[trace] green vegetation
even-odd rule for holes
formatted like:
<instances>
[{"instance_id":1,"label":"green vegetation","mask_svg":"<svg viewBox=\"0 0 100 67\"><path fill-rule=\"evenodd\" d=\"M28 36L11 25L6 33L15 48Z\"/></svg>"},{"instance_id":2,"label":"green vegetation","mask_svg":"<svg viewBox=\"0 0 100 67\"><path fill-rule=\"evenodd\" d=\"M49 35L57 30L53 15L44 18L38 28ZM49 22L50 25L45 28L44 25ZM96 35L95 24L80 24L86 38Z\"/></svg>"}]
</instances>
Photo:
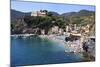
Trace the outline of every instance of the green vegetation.
<instances>
[{"instance_id":1,"label":"green vegetation","mask_svg":"<svg viewBox=\"0 0 100 67\"><path fill-rule=\"evenodd\" d=\"M31 32L29 31L25 32L28 33L34 33L34 31L33 30L38 28L38 31L43 30L45 30L45 34L48 34L48 31L54 26L59 26L57 27L61 28L65 30L66 26L67 25L72 24L76 24L82 26L87 26L85 25L90 24L91 27L90 26L90 30L94 31L96 29L91 29L94 28L95 28L95 18L94 13L89 13L88 17L87 15L83 15L83 13L81 17L81 15L77 16L79 15L75 16L77 15L65 16L58 15L60 16L55 16L50 12L46 11L48 10L43 10L46 12L46 16L45 17L39 16L26 16L19 18L16 20L11 21L11 34L23 34L24 32L22 31L29 29L27 30L31 30ZM78 12L81 13L83 12ZM87 13L88 15L88 12Z\"/></svg>"}]
</instances>

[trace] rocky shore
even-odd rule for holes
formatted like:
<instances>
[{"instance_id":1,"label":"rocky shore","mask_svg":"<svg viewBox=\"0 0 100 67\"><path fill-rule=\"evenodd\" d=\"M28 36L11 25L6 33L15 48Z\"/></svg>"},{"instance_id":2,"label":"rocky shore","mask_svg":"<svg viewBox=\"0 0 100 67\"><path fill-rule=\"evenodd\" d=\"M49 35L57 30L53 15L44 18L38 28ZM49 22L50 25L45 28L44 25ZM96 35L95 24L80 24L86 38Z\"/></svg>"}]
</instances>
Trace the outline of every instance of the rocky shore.
<instances>
[{"instance_id":1,"label":"rocky shore","mask_svg":"<svg viewBox=\"0 0 100 67\"><path fill-rule=\"evenodd\" d=\"M66 41L66 37L68 36L64 35L57 35L51 34L53 35L38 35L38 37L42 38L46 38L53 41L63 45L65 46L65 52L79 53L83 53L85 55L83 56L88 56L89 58L87 59L91 60L91 56L94 61L93 57L94 59L95 57L95 43L94 39L96 38L92 37L89 37L83 41L82 40L81 42L82 38L77 39L72 41L68 40L70 41ZM16 35L10 35L16 37L21 37L26 38L32 36L34 36L34 34L20 34Z\"/></svg>"}]
</instances>

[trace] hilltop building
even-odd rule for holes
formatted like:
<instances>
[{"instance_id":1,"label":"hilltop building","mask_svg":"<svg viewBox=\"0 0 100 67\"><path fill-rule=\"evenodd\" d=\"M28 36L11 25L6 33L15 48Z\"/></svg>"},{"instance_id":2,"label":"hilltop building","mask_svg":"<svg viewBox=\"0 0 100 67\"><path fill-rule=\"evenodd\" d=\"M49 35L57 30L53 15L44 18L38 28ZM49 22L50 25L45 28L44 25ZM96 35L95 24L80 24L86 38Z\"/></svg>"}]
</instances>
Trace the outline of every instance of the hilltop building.
<instances>
[{"instance_id":1,"label":"hilltop building","mask_svg":"<svg viewBox=\"0 0 100 67\"><path fill-rule=\"evenodd\" d=\"M40 11L35 11L37 12L33 12L32 11L31 16L44 16L42 17L46 16L46 12Z\"/></svg>"}]
</instances>

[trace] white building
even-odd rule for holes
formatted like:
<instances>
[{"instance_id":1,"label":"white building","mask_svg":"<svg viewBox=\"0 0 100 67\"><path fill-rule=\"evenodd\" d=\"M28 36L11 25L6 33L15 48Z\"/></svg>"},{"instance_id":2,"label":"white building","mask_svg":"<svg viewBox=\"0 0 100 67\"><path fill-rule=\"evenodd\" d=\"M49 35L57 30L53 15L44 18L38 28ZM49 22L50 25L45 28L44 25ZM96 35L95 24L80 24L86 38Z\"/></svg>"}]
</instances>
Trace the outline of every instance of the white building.
<instances>
[{"instance_id":1,"label":"white building","mask_svg":"<svg viewBox=\"0 0 100 67\"><path fill-rule=\"evenodd\" d=\"M32 11L31 16L46 16L46 12L35 11L37 12L33 12Z\"/></svg>"},{"instance_id":2,"label":"white building","mask_svg":"<svg viewBox=\"0 0 100 67\"><path fill-rule=\"evenodd\" d=\"M60 28L59 31L60 36L61 35L64 34L64 30Z\"/></svg>"},{"instance_id":3,"label":"white building","mask_svg":"<svg viewBox=\"0 0 100 67\"><path fill-rule=\"evenodd\" d=\"M56 35L59 31L59 27L57 26L53 26L55 27L52 27L51 31L52 33L56 33Z\"/></svg>"},{"instance_id":4,"label":"white building","mask_svg":"<svg viewBox=\"0 0 100 67\"><path fill-rule=\"evenodd\" d=\"M67 24L66 28L66 32L70 31L69 30L69 26Z\"/></svg>"},{"instance_id":5,"label":"white building","mask_svg":"<svg viewBox=\"0 0 100 67\"><path fill-rule=\"evenodd\" d=\"M45 30L43 30L45 29L41 30L41 34L44 35L45 34Z\"/></svg>"}]
</instances>

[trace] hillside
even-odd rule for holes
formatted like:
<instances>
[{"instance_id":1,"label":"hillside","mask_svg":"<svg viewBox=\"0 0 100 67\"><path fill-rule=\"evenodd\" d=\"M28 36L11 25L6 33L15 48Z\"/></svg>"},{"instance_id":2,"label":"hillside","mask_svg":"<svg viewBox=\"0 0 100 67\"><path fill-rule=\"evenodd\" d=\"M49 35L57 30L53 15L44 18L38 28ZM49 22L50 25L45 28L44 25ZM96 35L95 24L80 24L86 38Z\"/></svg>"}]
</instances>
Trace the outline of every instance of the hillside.
<instances>
[{"instance_id":1,"label":"hillside","mask_svg":"<svg viewBox=\"0 0 100 67\"><path fill-rule=\"evenodd\" d=\"M64 13L60 15L59 13L51 11L49 13L53 15L51 16L56 16L69 17L73 16L74 17L86 16L90 16L95 14L95 12L94 11L82 10L78 11L80 12L72 12ZM25 16L31 16L31 12L26 12L28 13L18 11L16 10L11 9L11 19L13 20L24 17Z\"/></svg>"},{"instance_id":2,"label":"hillside","mask_svg":"<svg viewBox=\"0 0 100 67\"><path fill-rule=\"evenodd\" d=\"M95 12L93 11L83 10L78 11L80 12L70 12L61 14L61 16L66 17L70 17L71 16L75 17L86 16L90 16L95 14Z\"/></svg>"},{"instance_id":3,"label":"hillside","mask_svg":"<svg viewBox=\"0 0 100 67\"><path fill-rule=\"evenodd\" d=\"M15 10L11 9L11 20L17 20L15 19L21 18L25 16L30 16L31 14L31 12L26 13Z\"/></svg>"}]
</instances>

